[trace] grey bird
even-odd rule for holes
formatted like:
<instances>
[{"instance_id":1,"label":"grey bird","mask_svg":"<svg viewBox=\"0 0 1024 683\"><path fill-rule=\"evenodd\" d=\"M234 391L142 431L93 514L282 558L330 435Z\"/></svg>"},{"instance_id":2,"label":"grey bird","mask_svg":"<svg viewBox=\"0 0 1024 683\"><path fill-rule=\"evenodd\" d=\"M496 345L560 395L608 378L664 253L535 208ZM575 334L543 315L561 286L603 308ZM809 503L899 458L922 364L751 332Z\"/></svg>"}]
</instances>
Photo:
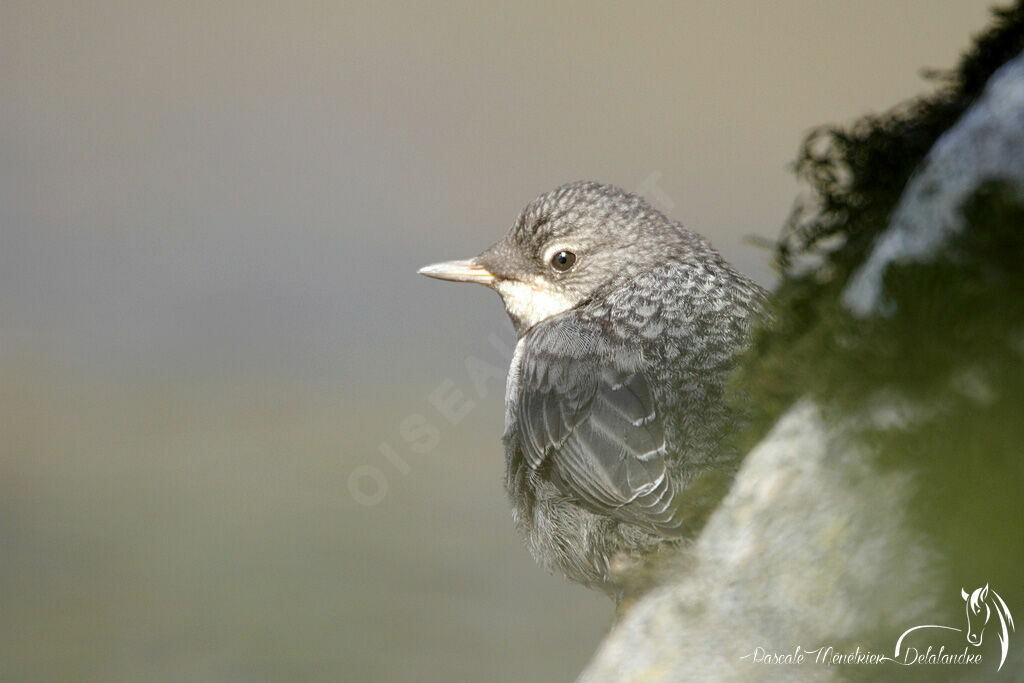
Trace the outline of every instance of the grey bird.
<instances>
[{"instance_id":1,"label":"grey bird","mask_svg":"<svg viewBox=\"0 0 1024 683\"><path fill-rule=\"evenodd\" d=\"M535 199L523 210L506 236L474 259L429 265L418 272L433 278L487 285L499 294L519 336L507 380L504 441L507 489L513 506L513 518L534 557L549 570L559 570L572 580L623 598L628 570L667 544L674 545L693 535L722 481L735 470L736 452L726 444L744 416L726 398L726 383L739 352L745 347L751 323L761 310L765 291L731 267L705 238L666 217L637 195L596 182L579 182L560 187Z\"/></svg>"}]
</instances>

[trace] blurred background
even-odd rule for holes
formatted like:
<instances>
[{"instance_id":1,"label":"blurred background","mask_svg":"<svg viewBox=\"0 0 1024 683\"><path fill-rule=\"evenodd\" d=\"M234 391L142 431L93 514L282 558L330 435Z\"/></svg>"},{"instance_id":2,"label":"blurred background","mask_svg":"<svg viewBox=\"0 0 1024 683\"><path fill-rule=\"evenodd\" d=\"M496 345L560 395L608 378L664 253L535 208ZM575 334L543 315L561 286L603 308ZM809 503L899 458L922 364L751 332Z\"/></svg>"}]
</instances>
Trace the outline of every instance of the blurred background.
<instances>
[{"instance_id":1,"label":"blurred background","mask_svg":"<svg viewBox=\"0 0 1024 683\"><path fill-rule=\"evenodd\" d=\"M579 671L612 621L612 602L541 571L514 533L502 486L502 386L513 332L492 292L424 280L414 270L431 261L472 256L499 238L529 199L566 181L596 179L640 191L658 207L709 238L736 266L770 287L769 252L744 237L775 238L799 189L787 168L808 128L881 110L929 88L920 68L950 68L971 34L987 25L987 3L971 0L834 3L799 1L505 7L464 4L26 2L0 1L0 676L3 680L260 681L295 680L569 680Z\"/></svg>"}]
</instances>

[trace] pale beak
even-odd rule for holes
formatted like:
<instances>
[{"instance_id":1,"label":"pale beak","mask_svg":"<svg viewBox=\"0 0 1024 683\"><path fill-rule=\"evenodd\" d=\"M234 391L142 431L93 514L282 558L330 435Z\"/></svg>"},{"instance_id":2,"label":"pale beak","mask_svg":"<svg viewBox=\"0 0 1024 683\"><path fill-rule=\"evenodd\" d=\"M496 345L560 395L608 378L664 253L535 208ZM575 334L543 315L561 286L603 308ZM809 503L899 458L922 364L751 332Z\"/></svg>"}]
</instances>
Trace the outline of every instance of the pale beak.
<instances>
[{"instance_id":1,"label":"pale beak","mask_svg":"<svg viewBox=\"0 0 1024 683\"><path fill-rule=\"evenodd\" d=\"M460 282L471 282L491 286L496 277L488 270L472 259L463 260L438 263L426 266L418 270L418 274L438 279Z\"/></svg>"}]
</instances>

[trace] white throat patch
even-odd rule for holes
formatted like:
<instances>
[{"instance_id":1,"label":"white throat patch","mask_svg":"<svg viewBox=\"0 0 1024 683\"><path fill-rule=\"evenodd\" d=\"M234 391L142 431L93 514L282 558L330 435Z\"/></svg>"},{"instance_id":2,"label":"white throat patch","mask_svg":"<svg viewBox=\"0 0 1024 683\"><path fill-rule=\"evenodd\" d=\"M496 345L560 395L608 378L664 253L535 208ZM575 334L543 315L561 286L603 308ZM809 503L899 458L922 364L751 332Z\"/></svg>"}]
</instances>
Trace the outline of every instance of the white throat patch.
<instances>
[{"instance_id":1,"label":"white throat patch","mask_svg":"<svg viewBox=\"0 0 1024 683\"><path fill-rule=\"evenodd\" d=\"M573 303L563 295L550 289L542 281L528 282L501 280L495 284L495 288L502 298L508 314L517 321L522 329L526 329L542 321L572 308Z\"/></svg>"}]
</instances>

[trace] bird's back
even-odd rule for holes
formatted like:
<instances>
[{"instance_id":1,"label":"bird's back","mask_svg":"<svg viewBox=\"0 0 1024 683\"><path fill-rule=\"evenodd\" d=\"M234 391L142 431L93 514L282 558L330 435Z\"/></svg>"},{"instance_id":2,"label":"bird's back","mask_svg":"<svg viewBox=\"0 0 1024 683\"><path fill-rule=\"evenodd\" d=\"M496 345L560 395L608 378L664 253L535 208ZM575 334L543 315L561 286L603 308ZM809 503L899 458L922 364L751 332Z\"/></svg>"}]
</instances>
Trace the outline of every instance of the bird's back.
<instances>
[{"instance_id":1,"label":"bird's back","mask_svg":"<svg viewBox=\"0 0 1024 683\"><path fill-rule=\"evenodd\" d=\"M692 521L701 515L688 491L708 473L718 477L732 465L733 454L723 445L741 415L725 396L726 382L765 294L762 289L733 269L708 246L700 258L672 259L566 312L536 325L520 340L509 376L505 433L507 482L518 525L537 559L581 583L607 585L610 581L608 562L616 553L636 554L669 539L693 533Z\"/></svg>"}]
</instances>

